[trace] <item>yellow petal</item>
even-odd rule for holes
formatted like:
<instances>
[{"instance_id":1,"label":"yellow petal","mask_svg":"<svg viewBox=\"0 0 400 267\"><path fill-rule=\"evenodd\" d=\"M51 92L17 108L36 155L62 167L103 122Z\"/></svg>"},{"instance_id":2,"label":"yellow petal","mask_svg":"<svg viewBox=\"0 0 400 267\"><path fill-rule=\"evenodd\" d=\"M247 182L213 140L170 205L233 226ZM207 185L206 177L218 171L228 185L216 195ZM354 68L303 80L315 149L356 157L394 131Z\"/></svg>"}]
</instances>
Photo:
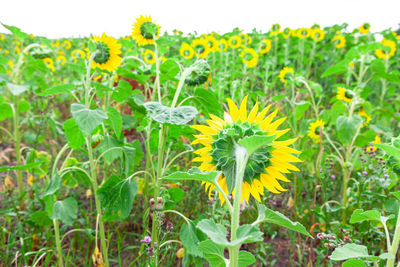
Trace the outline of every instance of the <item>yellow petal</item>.
<instances>
[{"instance_id":1,"label":"yellow petal","mask_svg":"<svg viewBox=\"0 0 400 267\"><path fill-rule=\"evenodd\" d=\"M259 202L261 202L260 196L259 194L259 190L258 186L255 185L255 181L258 179L254 179L256 180L253 180L253 182L251 186L250 192L253 197Z\"/></svg>"},{"instance_id":2,"label":"yellow petal","mask_svg":"<svg viewBox=\"0 0 400 267\"><path fill-rule=\"evenodd\" d=\"M275 111L266 117L260 124L260 128L265 131L266 127L270 124L277 114L278 110L275 110Z\"/></svg>"},{"instance_id":3,"label":"yellow petal","mask_svg":"<svg viewBox=\"0 0 400 267\"><path fill-rule=\"evenodd\" d=\"M257 115L258 109L258 98L256 102L256 103L250 112L248 117L248 121L249 123L253 123L255 120Z\"/></svg>"},{"instance_id":4,"label":"yellow petal","mask_svg":"<svg viewBox=\"0 0 400 267\"><path fill-rule=\"evenodd\" d=\"M241 121L244 122L247 120L247 102L248 96L246 95L243 100L240 106L239 112L239 116Z\"/></svg>"},{"instance_id":5,"label":"yellow petal","mask_svg":"<svg viewBox=\"0 0 400 267\"><path fill-rule=\"evenodd\" d=\"M227 125L226 124L226 122L220 118L212 114L209 114L210 118L215 122L223 126Z\"/></svg>"},{"instance_id":6,"label":"yellow petal","mask_svg":"<svg viewBox=\"0 0 400 267\"><path fill-rule=\"evenodd\" d=\"M229 109L229 113L233 121L233 122L237 122L237 121L239 117L239 110L235 103L229 98L227 98L228 105Z\"/></svg>"},{"instance_id":7,"label":"yellow petal","mask_svg":"<svg viewBox=\"0 0 400 267\"><path fill-rule=\"evenodd\" d=\"M286 120L286 117L283 117L268 125L267 129L265 129L265 131L274 132L275 132L278 127Z\"/></svg>"},{"instance_id":8,"label":"yellow petal","mask_svg":"<svg viewBox=\"0 0 400 267\"><path fill-rule=\"evenodd\" d=\"M261 122L262 121L269 110L271 106L272 105L269 105L263 109L257 116L255 120L254 124L257 124Z\"/></svg>"},{"instance_id":9,"label":"yellow petal","mask_svg":"<svg viewBox=\"0 0 400 267\"><path fill-rule=\"evenodd\" d=\"M233 124L233 120L231 116L229 116L231 115L225 112L224 113L224 120L229 124Z\"/></svg>"},{"instance_id":10,"label":"yellow petal","mask_svg":"<svg viewBox=\"0 0 400 267\"><path fill-rule=\"evenodd\" d=\"M278 194L281 193L277 190L275 188L270 182L270 180L269 176L265 174L262 174L260 175L261 181L264 187L268 189L270 192Z\"/></svg>"},{"instance_id":11,"label":"yellow petal","mask_svg":"<svg viewBox=\"0 0 400 267\"><path fill-rule=\"evenodd\" d=\"M205 125L193 125L190 127L201 132L202 134L207 135L214 135L218 133L219 132L218 130Z\"/></svg>"}]
</instances>

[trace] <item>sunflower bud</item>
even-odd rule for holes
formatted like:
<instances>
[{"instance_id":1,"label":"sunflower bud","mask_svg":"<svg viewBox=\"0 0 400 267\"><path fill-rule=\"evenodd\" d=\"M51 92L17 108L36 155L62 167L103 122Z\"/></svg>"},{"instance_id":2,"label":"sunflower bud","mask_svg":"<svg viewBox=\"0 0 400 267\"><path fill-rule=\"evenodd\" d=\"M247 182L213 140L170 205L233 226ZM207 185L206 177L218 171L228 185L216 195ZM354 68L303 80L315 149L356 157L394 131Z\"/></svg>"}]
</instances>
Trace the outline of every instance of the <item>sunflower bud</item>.
<instances>
[{"instance_id":1,"label":"sunflower bud","mask_svg":"<svg viewBox=\"0 0 400 267\"><path fill-rule=\"evenodd\" d=\"M191 86L201 85L202 84L206 82L210 73L210 67L207 61L203 59L199 59L191 66L192 70L185 80L185 83Z\"/></svg>"}]
</instances>

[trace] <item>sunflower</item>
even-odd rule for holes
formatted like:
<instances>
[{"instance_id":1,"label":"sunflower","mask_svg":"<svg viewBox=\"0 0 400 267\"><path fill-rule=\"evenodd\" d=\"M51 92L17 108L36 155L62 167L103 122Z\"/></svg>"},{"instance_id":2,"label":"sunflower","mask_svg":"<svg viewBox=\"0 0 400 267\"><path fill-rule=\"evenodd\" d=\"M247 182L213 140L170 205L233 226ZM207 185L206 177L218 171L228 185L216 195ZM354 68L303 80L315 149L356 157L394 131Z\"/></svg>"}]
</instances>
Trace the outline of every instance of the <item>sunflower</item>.
<instances>
[{"instance_id":1,"label":"sunflower","mask_svg":"<svg viewBox=\"0 0 400 267\"><path fill-rule=\"evenodd\" d=\"M280 71L279 75L279 79L285 84L287 84L287 82L285 78L286 74L288 73L292 73L292 74L294 73L294 69L291 67L285 67Z\"/></svg>"},{"instance_id":2,"label":"sunflower","mask_svg":"<svg viewBox=\"0 0 400 267\"><path fill-rule=\"evenodd\" d=\"M206 39L202 38L198 38L193 40L191 45L194 49L199 58L206 58L210 51L210 48Z\"/></svg>"},{"instance_id":3,"label":"sunflower","mask_svg":"<svg viewBox=\"0 0 400 267\"><path fill-rule=\"evenodd\" d=\"M345 47L346 41L344 36L342 35L337 35L333 37L332 42L335 42L335 47L337 48L341 48Z\"/></svg>"},{"instance_id":4,"label":"sunflower","mask_svg":"<svg viewBox=\"0 0 400 267\"><path fill-rule=\"evenodd\" d=\"M136 41L139 46L147 45L150 44L154 44L154 35L157 39L159 36L161 27L153 22L151 17L149 16L146 17L140 16L133 25L133 29L132 36Z\"/></svg>"},{"instance_id":5,"label":"sunflower","mask_svg":"<svg viewBox=\"0 0 400 267\"><path fill-rule=\"evenodd\" d=\"M69 40L65 40L63 43L63 44L65 48L65 49L69 50L72 46L71 42Z\"/></svg>"},{"instance_id":6,"label":"sunflower","mask_svg":"<svg viewBox=\"0 0 400 267\"><path fill-rule=\"evenodd\" d=\"M371 144L366 148L366 152L375 152L377 149L377 147L373 145L374 144L380 144L381 142L381 138L377 135L372 143L373 143L373 144Z\"/></svg>"},{"instance_id":7,"label":"sunflower","mask_svg":"<svg viewBox=\"0 0 400 267\"><path fill-rule=\"evenodd\" d=\"M227 39L221 38L218 43L219 51L221 51L226 52L228 48L228 42L225 40Z\"/></svg>"},{"instance_id":8,"label":"sunflower","mask_svg":"<svg viewBox=\"0 0 400 267\"><path fill-rule=\"evenodd\" d=\"M53 59L52 59L48 57L46 58L44 58L43 61L48 68L53 72L55 71L54 64L54 63Z\"/></svg>"},{"instance_id":9,"label":"sunflower","mask_svg":"<svg viewBox=\"0 0 400 267\"><path fill-rule=\"evenodd\" d=\"M251 35L250 37L248 34L241 34L241 37L244 43L248 45L249 45L253 42L252 41Z\"/></svg>"},{"instance_id":10,"label":"sunflower","mask_svg":"<svg viewBox=\"0 0 400 267\"><path fill-rule=\"evenodd\" d=\"M106 70L111 72L115 70L119 66L121 62L121 44L117 43L117 41L114 37L106 36L104 32L101 37L94 36L92 39L96 47L96 53L97 53L93 59L92 68L98 67L99 69Z\"/></svg>"},{"instance_id":11,"label":"sunflower","mask_svg":"<svg viewBox=\"0 0 400 267\"><path fill-rule=\"evenodd\" d=\"M296 32L296 36L302 39L304 38L308 38L311 34L311 30L307 28L299 28Z\"/></svg>"},{"instance_id":12,"label":"sunflower","mask_svg":"<svg viewBox=\"0 0 400 267\"><path fill-rule=\"evenodd\" d=\"M363 128L364 127L368 126L368 125L371 120L371 118L365 111L363 107L358 113L358 115L364 118L365 118L365 122L363 123L361 127Z\"/></svg>"},{"instance_id":13,"label":"sunflower","mask_svg":"<svg viewBox=\"0 0 400 267\"><path fill-rule=\"evenodd\" d=\"M242 59L242 62L246 64L248 68L252 68L256 66L258 62L258 55L256 51L252 48L246 47L241 53L240 55Z\"/></svg>"},{"instance_id":14,"label":"sunflower","mask_svg":"<svg viewBox=\"0 0 400 267\"><path fill-rule=\"evenodd\" d=\"M355 95L353 91L346 89L342 87L338 87L337 89L338 89L336 98L339 100L342 100L348 103L351 103L354 96Z\"/></svg>"},{"instance_id":15,"label":"sunflower","mask_svg":"<svg viewBox=\"0 0 400 267\"><path fill-rule=\"evenodd\" d=\"M370 29L370 25L369 23L365 23L363 24L358 28L359 32L365 35L369 33Z\"/></svg>"},{"instance_id":16,"label":"sunflower","mask_svg":"<svg viewBox=\"0 0 400 267\"><path fill-rule=\"evenodd\" d=\"M319 28L315 28L311 30L311 35L312 39L316 42L319 42L323 40L325 36L325 34L324 30L323 30L318 27Z\"/></svg>"},{"instance_id":17,"label":"sunflower","mask_svg":"<svg viewBox=\"0 0 400 267\"><path fill-rule=\"evenodd\" d=\"M293 33L293 32L290 28L286 27L282 32L280 32L284 39L286 39L290 37Z\"/></svg>"},{"instance_id":18,"label":"sunflower","mask_svg":"<svg viewBox=\"0 0 400 267\"><path fill-rule=\"evenodd\" d=\"M375 50L375 54L378 58L383 59L388 59L392 57L395 54L396 50L396 42L393 41L385 38L381 41L381 44L388 48L390 48L386 51L385 51L381 49L377 49Z\"/></svg>"},{"instance_id":19,"label":"sunflower","mask_svg":"<svg viewBox=\"0 0 400 267\"><path fill-rule=\"evenodd\" d=\"M218 44L218 40L212 35L208 35L204 38L207 40L208 47L209 45L210 52L218 52L220 50Z\"/></svg>"},{"instance_id":20,"label":"sunflower","mask_svg":"<svg viewBox=\"0 0 400 267\"><path fill-rule=\"evenodd\" d=\"M316 143L320 143L321 139L320 133L321 135L321 130L323 130L325 123L321 120L317 120L314 122L310 123L309 128L308 134L307 135Z\"/></svg>"},{"instance_id":21,"label":"sunflower","mask_svg":"<svg viewBox=\"0 0 400 267\"><path fill-rule=\"evenodd\" d=\"M2 32L0 35L0 41L3 41L5 36Z\"/></svg>"},{"instance_id":22,"label":"sunflower","mask_svg":"<svg viewBox=\"0 0 400 267\"><path fill-rule=\"evenodd\" d=\"M193 57L196 53L194 50L188 43L184 42L183 42L180 48L180 55L186 59L192 59Z\"/></svg>"},{"instance_id":23,"label":"sunflower","mask_svg":"<svg viewBox=\"0 0 400 267\"><path fill-rule=\"evenodd\" d=\"M156 63L155 56L154 52L152 50L146 49L144 53L143 52L144 57L144 61L148 64L152 65Z\"/></svg>"},{"instance_id":24,"label":"sunflower","mask_svg":"<svg viewBox=\"0 0 400 267\"><path fill-rule=\"evenodd\" d=\"M64 65L66 63L66 59L64 55L59 55L56 59L56 61L60 63L62 65Z\"/></svg>"},{"instance_id":25,"label":"sunflower","mask_svg":"<svg viewBox=\"0 0 400 267\"><path fill-rule=\"evenodd\" d=\"M270 36L274 36L280 33L281 26L278 24L273 24L271 27Z\"/></svg>"},{"instance_id":26,"label":"sunflower","mask_svg":"<svg viewBox=\"0 0 400 267\"><path fill-rule=\"evenodd\" d=\"M219 184L226 194L231 194L235 198L233 188L228 189L227 181L232 181L233 177L232 169L236 165L234 157L235 144L242 138L255 135L264 136L274 136L274 140L268 145L258 150L250 156L245 170L242 188L241 201L245 200L248 204L250 195L254 197L257 201L261 202L260 196L264 196L264 187L273 193L279 193L286 190L279 184L278 180L286 182L291 182L282 174L300 170L290 162L300 162L302 161L292 154L299 154L300 152L288 146L295 142L296 138L283 141L278 141L279 138L291 129L277 130L280 125L284 122L286 118L281 118L277 120L273 121L279 110L276 110L267 116L266 115L271 106L266 107L259 113L258 100L247 116L247 95L238 108L231 99L227 99L230 113L224 112L224 120L212 114L208 115L212 118L206 121L209 126L205 125L193 125L192 128L201 132L191 144L201 144L204 146L193 153L200 155L192 160L196 162L201 162L199 168L203 171L221 171L222 173L218 180ZM206 193L208 190L209 198L215 186L204 181ZM219 199L224 203L223 195L219 192Z\"/></svg>"},{"instance_id":27,"label":"sunflower","mask_svg":"<svg viewBox=\"0 0 400 267\"><path fill-rule=\"evenodd\" d=\"M269 39L265 39L261 41L259 45L259 52L261 55L265 54L269 52L271 48L271 40Z\"/></svg>"},{"instance_id":28,"label":"sunflower","mask_svg":"<svg viewBox=\"0 0 400 267\"><path fill-rule=\"evenodd\" d=\"M230 47L230 48L235 49L237 49L241 47L242 45L242 38L241 40L240 36L234 35L229 38L228 43Z\"/></svg>"}]
</instances>

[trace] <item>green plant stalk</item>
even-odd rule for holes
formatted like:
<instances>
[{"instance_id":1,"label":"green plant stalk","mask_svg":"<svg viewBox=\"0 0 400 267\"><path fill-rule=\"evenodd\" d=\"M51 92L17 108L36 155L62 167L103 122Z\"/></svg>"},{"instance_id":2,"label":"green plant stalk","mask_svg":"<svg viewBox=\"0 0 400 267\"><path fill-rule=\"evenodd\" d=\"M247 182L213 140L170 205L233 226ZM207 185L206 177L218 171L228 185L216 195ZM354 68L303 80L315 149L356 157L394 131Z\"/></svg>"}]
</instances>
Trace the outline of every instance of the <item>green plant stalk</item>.
<instances>
[{"instance_id":1,"label":"green plant stalk","mask_svg":"<svg viewBox=\"0 0 400 267\"><path fill-rule=\"evenodd\" d=\"M235 196L233 206L233 212L231 216L231 241L235 241L237 238L237 230L239 226L240 216L240 206L241 200L242 186L244 174L248 159L248 155L245 149L241 146L237 146L235 150L236 165L235 184ZM229 257L230 255L229 264L230 267L238 267L238 262L239 250L241 245L237 245L237 246L229 249Z\"/></svg>"},{"instance_id":2,"label":"green plant stalk","mask_svg":"<svg viewBox=\"0 0 400 267\"><path fill-rule=\"evenodd\" d=\"M21 138L19 130L19 108L18 110L19 104L19 100L18 96L14 96L13 107L13 120L14 134L15 150L17 165L21 165L22 164L21 159L21 150L20 146ZM20 201L20 210L24 209L24 200L23 181L22 170L17 170L17 177L18 189Z\"/></svg>"},{"instance_id":3,"label":"green plant stalk","mask_svg":"<svg viewBox=\"0 0 400 267\"><path fill-rule=\"evenodd\" d=\"M400 206L398 212L396 225L394 235L393 240L388 252L394 256L394 258L388 259L386 266L387 267L394 267L394 263L397 252L399 247L400 239Z\"/></svg>"}]
</instances>

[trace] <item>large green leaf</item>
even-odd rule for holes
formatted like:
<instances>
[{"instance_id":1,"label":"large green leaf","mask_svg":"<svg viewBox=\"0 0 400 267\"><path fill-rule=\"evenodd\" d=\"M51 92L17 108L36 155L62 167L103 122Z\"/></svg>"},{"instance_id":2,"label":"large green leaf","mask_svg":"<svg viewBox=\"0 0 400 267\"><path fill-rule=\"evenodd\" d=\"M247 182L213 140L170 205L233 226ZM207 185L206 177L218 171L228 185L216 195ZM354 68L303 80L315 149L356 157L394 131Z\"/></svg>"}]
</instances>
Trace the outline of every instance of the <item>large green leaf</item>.
<instances>
[{"instance_id":1,"label":"large green leaf","mask_svg":"<svg viewBox=\"0 0 400 267\"><path fill-rule=\"evenodd\" d=\"M29 90L30 86L28 85L18 85L11 83L7 83L7 87L11 93L12 95L16 96L20 95L26 91Z\"/></svg>"},{"instance_id":2,"label":"large green leaf","mask_svg":"<svg viewBox=\"0 0 400 267\"><path fill-rule=\"evenodd\" d=\"M194 224L190 219L188 224L183 224L180 231L180 239L185 249L185 253L191 254L196 256L203 257L203 255L199 248L199 245L200 241L196 233L196 228Z\"/></svg>"},{"instance_id":3,"label":"large green leaf","mask_svg":"<svg viewBox=\"0 0 400 267\"><path fill-rule=\"evenodd\" d=\"M230 245L228 240L227 239L226 234L227 236L227 231L225 227L224 226L220 224L216 224L213 220L209 219L203 219L197 224L197 228L198 228L203 232L215 243L222 246L226 247Z\"/></svg>"},{"instance_id":4,"label":"large green leaf","mask_svg":"<svg viewBox=\"0 0 400 267\"><path fill-rule=\"evenodd\" d=\"M329 67L322 75L321 77L324 78L331 75L336 74L338 74L345 73L348 69L349 68L348 65L350 61L351 60L344 60L338 62L338 63L334 65Z\"/></svg>"},{"instance_id":5,"label":"large green leaf","mask_svg":"<svg viewBox=\"0 0 400 267\"><path fill-rule=\"evenodd\" d=\"M362 126L363 120L360 116L356 115L351 116L353 117L340 116L337 118L336 123L336 127L337 135L339 139L342 143L346 145L350 144L356 134L357 130Z\"/></svg>"},{"instance_id":6,"label":"large green leaf","mask_svg":"<svg viewBox=\"0 0 400 267\"><path fill-rule=\"evenodd\" d=\"M97 191L102 207L104 210L104 221L119 221L129 216L130 213L133 207L133 202L138 190L138 186L135 180L131 179L127 179L121 180L117 175L111 175L101 187Z\"/></svg>"},{"instance_id":7,"label":"large green leaf","mask_svg":"<svg viewBox=\"0 0 400 267\"><path fill-rule=\"evenodd\" d=\"M61 179L58 173L56 173L51 179L46 189L41 198L45 198L44 197L53 195L57 193L61 187Z\"/></svg>"},{"instance_id":8,"label":"large green leaf","mask_svg":"<svg viewBox=\"0 0 400 267\"><path fill-rule=\"evenodd\" d=\"M56 201L54 204L52 213L50 217L52 219L56 219L61 221L65 224L70 226L77 217L78 207L77 201L73 198L71 197L61 201Z\"/></svg>"},{"instance_id":9,"label":"large green leaf","mask_svg":"<svg viewBox=\"0 0 400 267\"><path fill-rule=\"evenodd\" d=\"M230 246L234 246L247 243L252 243L256 242L263 241L263 234L258 227L249 224L246 224L239 226L237 230L237 239L229 243Z\"/></svg>"},{"instance_id":10,"label":"large green leaf","mask_svg":"<svg viewBox=\"0 0 400 267\"><path fill-rule=\"evenodd\" d=\"M98 109L89 109L83 104L77 103L75 103L71 105L71 112L78 126L82 133L85 137L89 136L96 127L101 124L104 120L108 118L106 113L102 110Z\"/></svg>"},{"instance_id":11,"label":"large green leaf","mask_svg":"<svg viewBox=\"0 0 400 267\"><path fill-rule=\"evenodd\" d=\"M241 267L246 267L255 263L256 261L255 257L251 253L247 251L241 250L240 252L239 250L238 266Z\"/></svg>"},{"instance_id":12,"label":"large green leaf","mask_svg":"<svg viewBox=\"0 0 400 267\"><path fill-rule=\"evenodd\" d=\"M104 153L104 158L107 164L110 164L115 160L122 157L122 145L117 139L112 136L106 136L100 143L97 148L101 153Z\"/></svg>"},{"instance_id":13,"label":"large green leaf","mask_svg":"<svg viewBox=\"0 0 400 267\"><path fill-rule=\"evenodd\" d=\"M174 61L170 59L168 59L168 60L161 64L160 67L160 78L161 82L165 82L164 81L173 79L179 72L180 70L179 65Z\"/></svg>"},{"instance_id":14,"label":"large green leaf","mask_svg":"<svg viewBox=\"0 0 400 267\"><path fill-rule=\"evenodd\" d=\"M384 260L389 258L393 258L393 256L387 253L384 253L379 256L369 255L367 247L362 245L359 245L351 243L352 244L346 244L342 246L335 248L330 257L331 260L339 261L344 260L359 258L369 259L375 261L380 259Z\"/></svg>"},{"instance_id":15,"label":"large green leaf","mask_svg":"<svg viewBox=\"0 0 400 267\"><path fill-rule=\"evenodd\" d=\"M312 237L307 231L303 225L298 222L293 222L288 218L284 215L280 213L267 208L262 204L258 204L258 216L257 221L260 222L266 222L275 224L300 233L312 238Z\"/></svg>"},{"instance_id":16,"label":"large green leaf","mask_svg":"<svg viewBox=\"0 0 400 267\"><path fill-rule=\"evenodd\" d=\"M70 93L75 89L75 85L73 84L61 84L63 85L58 85L48 88L42 92L37 95L41 96L45 96L57 94L65 94Z\"/></svg>"},{"instance_id":17,"label":"large green leaf","mask_svg":"<svg viewBox=\"0 0 400 267\"><path fill-rule=\"evenodd\" d=\"M68 145L72 148L77 150L78 149L83 145L84 145L85 141L84 137L77 124L74 118L71 118L64 122L63 129L68 142Z\"/></svg>"},{"instance_id":18,"label":"large green leaf","mask_svg":"<svg viewBox=\"0 0 400 267\"><path fill-rule=\"evenodd\" d=\"M213 114L218 116L218 115L222 114L223 110L220 103L219 102L217 97L211 90L207 90L203 88L200 87L195 90L194 95L193 101L197 103L197 107L201 106L202 110L206 113Z\"/></svg>"},{"instance_id":19,"label":"large green leaf","mask_svg":"<svg viewBox=\"0 0 400 267\"><path fill-rule=\"evenodd\" d=\"M168 107L161 104L157 102L148 102L143 104L147 111L150 117L154 120L160 123L166 123L180 125L186 124L192 120L198 113L195 107L189 106L182 106L175 108Z\"/></svg>"},{"instance_id":20,"label":"large green leaf","mask_svg":"<svg viewBox=\"0 0 400 267\"><path fill-rule=\"evenodd\" d=\"M216 181L220 175L221 173L217 171L212 171L202 172L199 168L195 167L192 167L189 171L185 172L175 172L167 176L162 177L162 179L169 180L190 180L203 181L211 183L215 185Z\"/></svg>"},{"instance_id":21,"label":"large green leaf","mask_svg":"<svg viewBox=\"0 0 400 267\"><path fill-rule=\"evenodd\" d=\"M400 149L397 148L391 145L383 144L373 144L379 148L383 149L386 153L398 159L400 159Z\"/></svg>"},{"instance_id":22,"label":"large green leaf","mask_svg":"<svg viewBox=\"0 0 400 267\"><path fill-rule=\"evenodd\" d=\"M112 94L112 98L117 102L123 102L124 100L128 100L129 95L132 93L132 87L129 82L126 81L121 79L120 81L119 79L118 85L114 90Z\"/></svg>"},{"instance_id":23,"label":"large green leaf","mask_svg":"<svg viewBox=\"0 0 400 267\"><path fill-rule=\"evenodd\" d=\"M348 260L344 262L343 261L342 267L367 267L367 266L362 260L356 259L350 259L352 260Z\"/></svg>"},{"instance_id":24,"label":"large green leaf","mask_svg":"<svg viewBox=\"0 0 400 267\"><path fill-rule=\"evenodd\" d=\"M217 244L210 240L206 240L199 243L199 245L198 250L202 252L203 252L204 256L210 264L210 266L221 267L226 267L226 262L228 262L228 260L224 258L224 247Z\"/></svg>"},{"instance_id":25,"label":"large green leaf","mask_svg":"<svg viewBox=\"0 0 400 267\"><path fill-rule=\"evenodd\" d=\"M107 109L107 115L109 119L109 122L115 133L117 137L120 137L122 130L122 118L118 110L111 106L108 106Z\"/></svg>"},{"instance_id":26,"label":"large green leaf","mask_svg":"<svg viewBox=\"0 0 400 267\"><path fill-rule=\"evenodd\" d=\"M4 172L16 170L27 170L35 168L39 166L45 162L41 161L40 162L36 162L23 165L11 166L4 166L0 167L0 172Z\"/></svg>"},{"instance_id":27,"label":"large green leaf","mask_svg":"<svg viewBox=\"0 0 400 267\"><path fill-rule=\"evenodd\" d=\"M352 214L350 219L350 223L356 223L368 220L369 221L376 221L381 222L381 215L379 211L375 210L369 210L364 212L362 209L356 209Z\"/></svg>"},{"instance_id":28,"label":"large green leaf","mask_svg":"<svg viewBox=\"0 0 400 267\"><path fill-rule=\"evenodd\" d=\"M10 30L11 33L16 37L21 40L28 38L30 36L26 33L21 31L18 27L7 25L2 23L3 26L9 30Z\"/></svg>"}]
</instances>

